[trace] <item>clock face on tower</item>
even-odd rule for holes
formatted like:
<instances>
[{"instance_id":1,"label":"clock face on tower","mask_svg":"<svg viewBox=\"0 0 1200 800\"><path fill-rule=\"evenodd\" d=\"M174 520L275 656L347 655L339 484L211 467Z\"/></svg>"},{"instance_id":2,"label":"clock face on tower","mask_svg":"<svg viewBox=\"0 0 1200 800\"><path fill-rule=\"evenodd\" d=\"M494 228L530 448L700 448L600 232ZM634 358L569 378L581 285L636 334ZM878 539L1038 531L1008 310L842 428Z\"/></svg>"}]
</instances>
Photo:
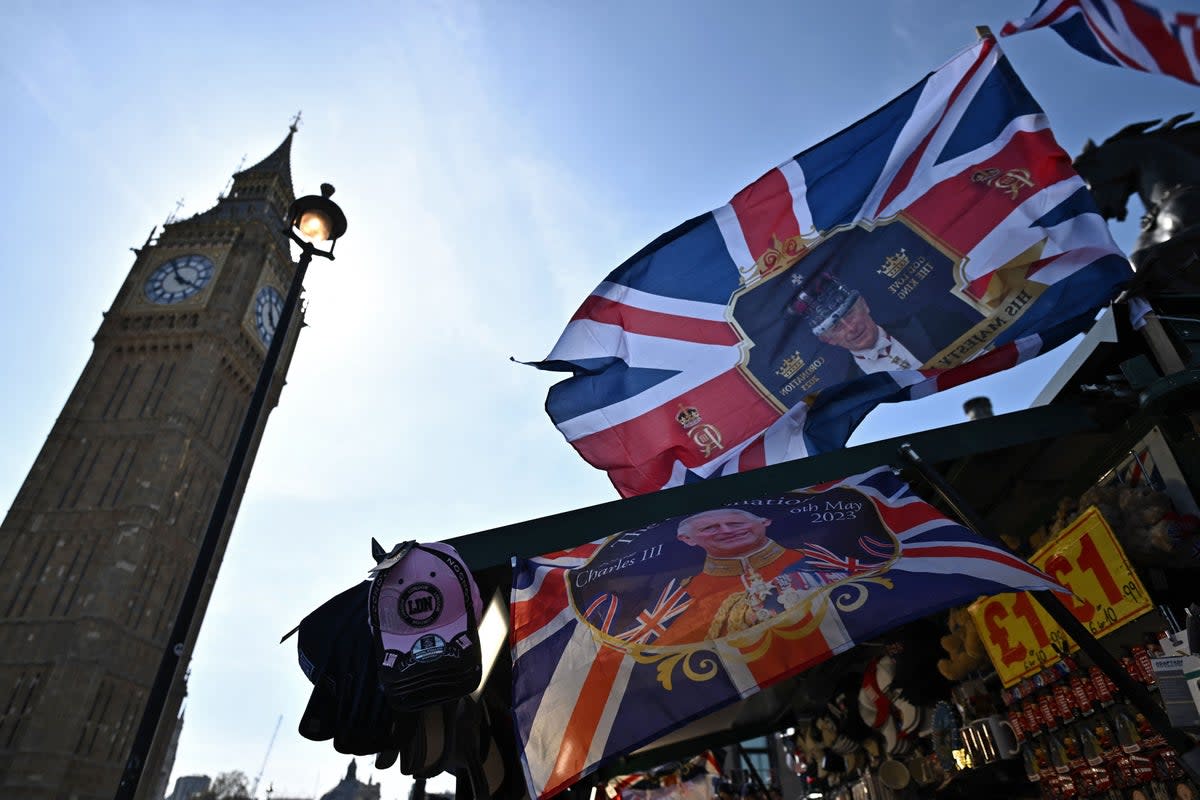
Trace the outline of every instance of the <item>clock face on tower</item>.
<instances>
[{"instance_id":1,"label":"clock face on tower","mask_svg":"<svg viewBox=\"0 0 1200 800\"><path fill-rule=\"evenodd\" d=\"M213 261L204 256L196 254L174 257L156 268L147 281L144 288L145 295L150 301L160 304L170 304L177 303L201 291L212 278L214 271Z\"/></svg>"},{"instance_id":2,"label":"clock face on tower","mask_svg":"<svg viewBox=\"0 0 1200 800\"><path fill-rule=\"evenodd\" d=\"M269 346L273 338L284 304L284 298L278 290L271 286L264 286L259 291L256 298L254 311L256 328L263 343Z\"/></svg>"}]
</instances>

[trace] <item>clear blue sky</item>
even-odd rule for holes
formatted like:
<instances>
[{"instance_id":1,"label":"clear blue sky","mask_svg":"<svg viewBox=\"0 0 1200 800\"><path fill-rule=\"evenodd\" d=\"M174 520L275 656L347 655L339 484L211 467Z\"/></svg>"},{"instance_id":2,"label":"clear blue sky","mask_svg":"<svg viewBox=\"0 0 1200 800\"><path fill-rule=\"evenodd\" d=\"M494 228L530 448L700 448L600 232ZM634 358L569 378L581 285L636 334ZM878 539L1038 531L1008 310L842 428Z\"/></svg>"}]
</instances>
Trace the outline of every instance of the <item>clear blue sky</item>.
<instances>
[{"instance_id":1,"label":"clear blue sky","mask_svg":"<svg viewBox=\"0 0 1200 800\"><path fill-rule=\"evenodd\" d=\"M308 282L309 316L280 406L271 419L197 649L176 773L257 772L278 714L285 720L262 780L280 795L320 795L335 783L349 759L294 732L309 689L281 635L321 601L362 578L369 564L369 540L439 539L615 498L606 478L580 461L542 413L545 390L557 377L508 362L544 356L577 304L607 272L665 229L719 204L768 168L865 115L973 41L975 24L1000 25L1030 12L1034 0L844 0L840 2L581 2L272 4L38 3L9 0L0 11L0 101L5 109L1 217L7 230L0 281L0 366L3 394L0 494L8 507L90 352L90 340L133 260L130 251L184 199L183 215L209 208L245 153L252 163L278 145L295 110L305 111L292 162L298 194L332 181L351 224L334 264L315 263ZM1197 109L1200 88L1089 62L1045 30L1003 44L1070 153L1130 122ZM867 421L856 441L959 421L963 398L987 392L1001 413L1026 406L1060 357L1053 354L1020 370L924 402L891 407ZM394 769L381 775L387 800L407 794L408 782ZM1128 248L1140 208L1135 205L1116 239Z\"/></svg>"}]
</instances>

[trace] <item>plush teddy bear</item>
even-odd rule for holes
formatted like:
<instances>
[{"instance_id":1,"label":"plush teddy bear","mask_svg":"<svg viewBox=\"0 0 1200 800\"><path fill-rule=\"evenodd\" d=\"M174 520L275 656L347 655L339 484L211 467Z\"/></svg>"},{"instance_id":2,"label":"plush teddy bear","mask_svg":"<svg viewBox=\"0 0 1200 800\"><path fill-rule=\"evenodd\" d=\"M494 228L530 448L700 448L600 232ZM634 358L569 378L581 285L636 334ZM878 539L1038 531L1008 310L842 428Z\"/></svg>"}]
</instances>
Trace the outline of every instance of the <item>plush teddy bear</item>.
<instances>
[{"instance_id":1,"label":"plush teddy bear","mask_svg":"<svg viewBox=\"0 0 1200 800\"><path fill-rule=\"evenodd\" d=\"M1078 511L1072 515L1072 521L1084 510L1092 506L1096 507L1110 524L1119 524L1123 508L1121 503L1122 487L1115 485L1107 486L1093 486L1081 495L1077 504Z\"/></svg>"},{"instance_id":2,"label":"plush teddy bear","mask_svg":"<svg viewBox=\"0 0 1200 800\"><path fill-rule=\"evenodd\" d=\"M965 679L970 672L984 667L988 660L986 652L970 614L965 608L950 609L947 622L950 633L941 637L940 642L949 657L938 660L938 671L947 679L956 682Z\"/></svg>"},{"instance_id":3,"label":"plush teddy bear","mask_svg":"<svg viewBox=\"0 0 1200 800\"><path fill-rule=\"evenodd\" d=\"M1068 525L1077 516L1078 504L1074 498L1064 498L1060 499L1047 533L1052 537Z\"/></svg>"},{"instance_id":4,"label":"plush teddy bear","mask_svg":"<svg viewBox=\"0 0 1200 800\"><path fill-rule=\"evenodd\" d=\"M808 762L816 763L820 761L825 747L820 739L820 733L811 724L804 727L800 735L798 742L799 746Z\"/></svg>"},{"instance_id":5,"label":"plush teddy bear","mask_svg":"<svg viewBox=\"0 0 1200 800\"><path fill-rule=\"evenodd\" d=\"M964 651L973 658L981 665L987 662L988 656L982 639L970 613L965 608L961 610Z\"/></svg>"},{"instance_id":6,"label":"plush teddy bear","mask_svg":"<svg viewBox=\"0 0 1200 800\"><path fill-rule=\"evenodd\" d=\"M1194 559L1188 540L1195 536L1199 521L1192 517L1175 513L1171 500L1165 493L1143 486L1113 485L1103 494L1091 489L1081 499L1081 508L1087 500L1099 508L1128 555L1135 563L1175 567L1200 566Z\"/></svg>"},{"instance_id":7,"label":"plush teddy bear","mask_svg":"<svg viewBox=\"0 0 1200 800\"><path fill-rule=\"evenodd\" d=\"M829 716L823 715L816 720L817 737L819 738L822 747L832 747L838 738L838 733L836 721Z\"/></svg>"},{"instance_id":8,"label":"plush teddy bear","mask_svg":"<svg viewBox=\"0 0 1200 800\"><path fill-rule=\"evenodd\" d=\"M1036 529L1030 536L1028 542L1030 551L1036 551L1042 547L1049 539L1049 533L1047 526L1043 525Z\"/></svg>"},{"instance_id":9,"label":"plush teddy bear","mask_svg":"<svg viewBox=\"0 0 1200 800\"><path fill-rule=\"evenodd\" d=\"M1096 507L1110 526L1126 553L1135 563L1153 566L1200 567L1200 562L1193 554L1191 544L1200 533L1200 519L1176 513L1167 494L1142 485L1137 487L1116 483L1103 486L1092 486L1077 499L1061 498L1050 523L1034 531L1029 538L1029 549L1037 551L1090 507Z\"/></svg>"}]
</instances>

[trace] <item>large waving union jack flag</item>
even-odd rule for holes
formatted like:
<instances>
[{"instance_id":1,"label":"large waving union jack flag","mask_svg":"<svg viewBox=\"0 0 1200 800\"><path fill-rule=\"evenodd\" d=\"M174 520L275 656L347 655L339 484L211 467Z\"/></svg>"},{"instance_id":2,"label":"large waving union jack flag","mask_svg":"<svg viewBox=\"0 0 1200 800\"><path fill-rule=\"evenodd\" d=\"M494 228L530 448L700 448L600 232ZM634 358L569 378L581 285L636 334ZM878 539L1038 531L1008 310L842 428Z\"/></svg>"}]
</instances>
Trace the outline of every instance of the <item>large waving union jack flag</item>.
<instances>
[{"instance_id":1,"label":"large waving union jack flag","mask_svg":"<svg viewBox=\"0 0 1200 800\"><path fill-rule=\"evenodd\" d=\"M693 219L660 237L610 274L585 300L540 368L574 373L550 389L546 409L560 431L589 463L606 471L622 495L629 496L842 447L861 418L878 403L919 397L1007 367L1055 346L1091 323L1095 310L1113 297L1131 273L1066 153L1056 144L1044 115L990 37L970 48L875 113L766 173L722 207Z\"/></svg>"},{"instance_id":2,"label":"large waving union jack flag","mask_svg":"<svg viewBox=\"0 0 1200 800\"><path fill-rule=\"evenodd\" d=\"M650 744L671 731L906 622L983 596L1016 590L1064 590L1043 573L939 514L884 467L861 475L773 497L748 500L610 535L576 548L531 559L515 559L511 604L514 714L530 797L543 798L556 794L613 757Z\"/></svg>"},{"instance_id":3,"label":"large waving union jack flag","mask_svg":"<svg viewBox=\"0 0 1200 800\"><path fill-rule=\"evenodd\" d=\"M1041 0L1029 17L1017 22L1008 22L1001 31L1004 36L1049 26L1072 48L1098 61L1146 72L1166 74L1192 84L1200 84L1200 13L1168 13L1150 4L1131 0Z\"/></svg>"}]
</instances>

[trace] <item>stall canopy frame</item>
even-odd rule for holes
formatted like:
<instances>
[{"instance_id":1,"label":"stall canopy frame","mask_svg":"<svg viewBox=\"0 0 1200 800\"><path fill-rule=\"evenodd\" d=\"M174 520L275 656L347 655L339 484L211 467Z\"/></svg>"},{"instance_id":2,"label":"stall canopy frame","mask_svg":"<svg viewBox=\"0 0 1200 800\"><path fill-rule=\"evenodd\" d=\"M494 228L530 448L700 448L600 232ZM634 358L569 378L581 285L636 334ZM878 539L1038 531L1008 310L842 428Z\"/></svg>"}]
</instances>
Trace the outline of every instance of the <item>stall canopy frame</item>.
<instances>
[{"instance_id":1,"label":"stall canopy frame","mask_svg":"<svg viewBox=\"0 0 1200 800\"><path fill-rule=\"evenodd\" d=\"M1156 426L1163 433L1189 486L1200 488L1200 322L1194 314L1200 295L1157 299L1176 347L1190 368L1164 377L1154 364L1141 337L1132 329L1123 305L1108 311L1102 331L1087 338L1050 381L1033 408L888 439L739 474L498 527L448 540L470 565L485 595L510 592L513 556L527 558L575 546L623 530L747 498L778 494L888 465L897 466L917 492L953 519L956 515L897 455L901 443L913 446L981 516L991 530L1015 540L1022 555L1028 555L1028 536L1051 519L1061 497L1078 497L1120 461ZM819 710L825 688L855 649L694 723L600 768L597 779L644 769L770 733ZM511 663L504 647L481 695L499 711L511 706Z\"/></svg>"}]
</instances>

